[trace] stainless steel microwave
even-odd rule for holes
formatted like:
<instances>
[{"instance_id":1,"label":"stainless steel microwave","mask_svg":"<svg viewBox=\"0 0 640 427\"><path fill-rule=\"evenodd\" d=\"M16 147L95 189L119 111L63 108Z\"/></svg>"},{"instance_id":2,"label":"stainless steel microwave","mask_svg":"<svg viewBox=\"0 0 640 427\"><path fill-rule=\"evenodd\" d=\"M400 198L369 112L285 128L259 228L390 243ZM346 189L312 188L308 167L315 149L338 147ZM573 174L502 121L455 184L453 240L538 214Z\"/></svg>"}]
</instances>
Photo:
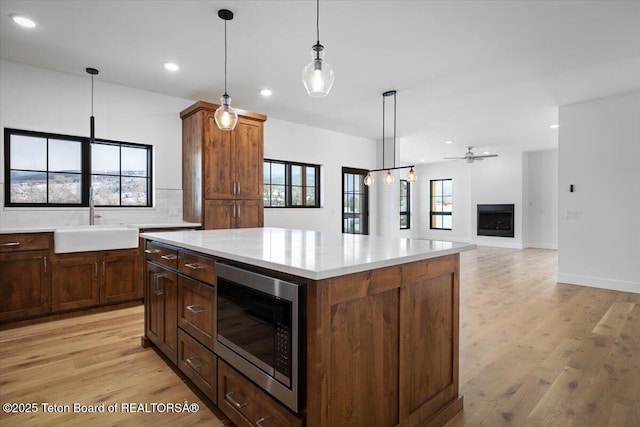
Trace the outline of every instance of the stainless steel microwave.
<instances>
[{"instance_id":1,"label":"stainless steel microwave","mask_svg":"<svg viewBox=\"0 0 640 427\"><path fill-rule=\"evenodd\" d=\"M292 410L298 413L301 408L303 389L303 347L302 342L304 323L302 314L304 291L304 285L285 281L222 263L215 264L216 285L216 331L214 350L222 358Z\"/></svg>"}]
</instances>

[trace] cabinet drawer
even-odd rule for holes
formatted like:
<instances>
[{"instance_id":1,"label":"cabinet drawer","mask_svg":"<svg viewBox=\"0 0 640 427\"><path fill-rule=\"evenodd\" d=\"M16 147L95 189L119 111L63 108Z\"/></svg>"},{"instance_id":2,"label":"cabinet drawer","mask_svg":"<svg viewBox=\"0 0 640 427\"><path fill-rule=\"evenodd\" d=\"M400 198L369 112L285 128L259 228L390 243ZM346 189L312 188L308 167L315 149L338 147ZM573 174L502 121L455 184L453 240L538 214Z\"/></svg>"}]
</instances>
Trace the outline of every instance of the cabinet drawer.
<instances>
[{"instance_id":1,"label":"cabinet drawer","mask_svg":"<svg viewBox=\"0 0 640 427\"><path fill-rule=\"evenodd\" d=\"M213 350L215 327L215 318L214 314L215 302L215 295L214 288L181 275L179 278L178 311L178 321L181 328L186 331L211 350Z\"/></svg>"},{"instance_id":2,"label":"cabinet drawer","mask_svg":"<svg viewBox=\"0 0 640 427\"><path fill-rule=\"evenodd\" d=\"M218 406L221 411L230 418L232 422L238 426L289 427L302 427L302 420L255 385L221 359L218 359L218 383L219 395Z\"/></svg>"},{"instance_id":3,"label":"cabinet drawer","mask_svg":"<svg viewBox=\"0 0 640 427\"><path fill-rule=\"evenodd\" d=\"M213 403L217 402L217 373L216 356L199 343L185 332L179 329L178 334L178 368L202 391L210 398Z\"/></svg>"},{"instance_id":4,"label":"cabinet drawer","mask_svg":"<svg viewBox=\"0 0 640 427\"><path fill-rule=\"evenodd\" d=\"M214 284L214 259L212 258L180 250L178 254L178 270L186 275L197 279L207 283Z\"/></svg>"},{"instance_id":5,"label":"cabinet drawer","mask_svg":"<svg viewBox=\"0 0 640 427\"><path fill-rule=\"evenodd\" d=\"M0 252L9 252L35 250L48 250L50 243L50 233L39 233L35 234L0 234Z\"/></svg>"},{"instance_id":6,"label":"cabinet drawer","mask_svg":"<svg viewBox=\"0 0 640 427\"><path fill-rule=\"evenodd\" d=\"M147 260L156 262L164 265L168 267L173 269L177 269L177 258L178 260L177 248L150 241L147 241L145 252Z\"/></svg>"}]
</instances>

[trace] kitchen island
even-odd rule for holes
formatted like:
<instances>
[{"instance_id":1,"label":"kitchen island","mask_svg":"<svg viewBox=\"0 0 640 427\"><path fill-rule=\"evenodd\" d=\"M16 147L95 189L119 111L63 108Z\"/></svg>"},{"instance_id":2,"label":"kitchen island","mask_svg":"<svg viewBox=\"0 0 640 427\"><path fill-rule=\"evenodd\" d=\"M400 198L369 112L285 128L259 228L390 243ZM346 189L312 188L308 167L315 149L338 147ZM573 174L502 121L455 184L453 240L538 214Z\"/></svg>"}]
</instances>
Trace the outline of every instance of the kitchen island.
<instances>
[{"instance_id":1,"label":"kitchen island","mask_svg":"<svg viewBox=\"0 0 640 427\"><path fill-rule=\"evenodd\" d=\"M272 228L143 233L147 250L145 344L152 340L236 425L290 425L329 426L346 425L407 426L442 425L462 409L462 396L458 395L459 253L476 247L465 243L380 237ZM206 313L215 310L215 262L224 263L277 279L303 285L305 294L303 306L300 403L292 409L281 404L231 366L225 356L215 352L216 314L211 313L194 329L193 312ZM175 294L175 307L166 302ZM152 302L157 294L164 300Z\"/></svg>"}]
</instances>

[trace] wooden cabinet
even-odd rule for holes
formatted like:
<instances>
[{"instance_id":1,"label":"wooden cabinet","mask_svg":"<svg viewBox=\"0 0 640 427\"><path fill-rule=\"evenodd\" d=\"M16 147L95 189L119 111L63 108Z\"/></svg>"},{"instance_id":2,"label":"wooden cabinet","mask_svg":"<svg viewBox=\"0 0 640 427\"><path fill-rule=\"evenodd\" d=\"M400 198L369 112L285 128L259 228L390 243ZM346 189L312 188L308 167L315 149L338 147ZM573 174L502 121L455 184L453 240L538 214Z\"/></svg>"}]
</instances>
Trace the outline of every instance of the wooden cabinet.
<instances>
[{"instance_id":1,"label":"wooden cabinet","mask_svg":"<svg viewBox=\"0 0 640 427\"><path fill-rule=\"evenodd\" d=\"M137 249L60 254L56 254L52 259L52 311L60 311L138 299L142 297L142 283L138 268L139 258Z\"/></svg>"},{"instance_id":2,"label":"wooden cabinet","mask_svg":"<svg viewBox=\"0 0 640 427\"><path fill-rule=\"evenodd\" d=\"M306 423L307 427L340 425L421 426L442 426L462 409L463 399L458 394L458 365L459 255L455 254L432 259L342 276L310 283L307 289L307 396Z\"/></svg>"},{"instance_id":3,"label":"wooden cabinet","mask_svg":"<svg viewBox=\"0 0 640 427\"><path fill-rule=\"evenodd\" d=\"M203 346L184 331L178 330L178 368L201 390L215 403L217 402L217 357L209 350Z\"/></svg>"},{"instance_id":4,"label":"wooden cabinet","mask_svg":"<svg viewBox=\"0 0 640 427\"><path fill-rule=\"evenodd\" d=\"M146 335L173 363L177 363L177 302L178 282L177 273L147 261L145 313Z\"/></svg>"},{"instance_id":5,"label":"wooden cabinet","mask_svg":"<svg viewBox=\"0 0 640 427\"><path fill-rule=\"evenodd\" d=\"M49 313L51 309L51 289L49 260L50 234L5 234L0 236L0 321L12 320L30 316L45 314Z\"/></svg>"},{"instance_id":6,"label":"wooden cabinet","mask_svg":"<svg viewBox=\"0 0 640 427\"><path fill-rule=\"evenodd\" d=\"M218 358L218 407L237 427L250 427L254 426L273 427L299 427L303 426L303 421L267 394L222 360ZM342 423L332 425L348 425Z\"/></svg>"},{"instance_id":7,"label":"wooden cabinet","mask_svg":"<svg viewBox=\"0 0 640 427\"><path fill-rule=\"evenodd\" d=\"M261 226L264 222L263 200L205 200L205 217L204 219L205 229L251 228L252 227Z\"/></svg>"},{"instance_id":8,"label":"wooden cabinet","mask_svg":"<svg viewBox=\"0 0 640 427\"><path fill-rule=\"evenodd\" d=\"M256 227L263 227L263 124L266 119L264 115L240 110L238 123L233 131L221 131L215 123L214 113L218 105L200 101L181 112L183 124L183 217L185 221L198 222L203 224L205 229Z\"/></svg>"},{"instance_id":9,"label":"wooden cabinet","mask_svg":"<svg viewBox=\"0 0 640 427\"><path fill-rule=\"evenodd\" d=\"M180 276L178 280L178 323L180 327L194 337L204 345L213 351L215 335L215 292L213 286L209 286L184 276Z\"/></svg>"}]
</instances>

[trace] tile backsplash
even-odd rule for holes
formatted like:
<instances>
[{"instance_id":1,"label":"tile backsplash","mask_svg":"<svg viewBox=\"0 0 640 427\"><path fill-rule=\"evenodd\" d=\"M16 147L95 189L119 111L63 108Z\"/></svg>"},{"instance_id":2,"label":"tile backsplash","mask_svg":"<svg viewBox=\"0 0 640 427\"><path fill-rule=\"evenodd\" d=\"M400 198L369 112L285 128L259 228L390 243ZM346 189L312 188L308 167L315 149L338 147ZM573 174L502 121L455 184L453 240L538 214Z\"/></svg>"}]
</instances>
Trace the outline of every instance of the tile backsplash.
<instances>
[{"instance_id":1,"label":"tile backsplash","mask_svg":"<svg viewBox=\"0 0 640 427\"><path fill-rule=\"evenodd\" d=\"M102 216L95 219L95 224L141 224L174 223L182 221L182 190L172 189L157 189L155 191L154 207L148 208L96 208L96 214ZM89 208L7 208L3 206L0 210L0 228L12 228L81 225L89 225ZM2 203L4 206L4 185L0 185L0 194Z\"/></svg>"}]
</instances>

